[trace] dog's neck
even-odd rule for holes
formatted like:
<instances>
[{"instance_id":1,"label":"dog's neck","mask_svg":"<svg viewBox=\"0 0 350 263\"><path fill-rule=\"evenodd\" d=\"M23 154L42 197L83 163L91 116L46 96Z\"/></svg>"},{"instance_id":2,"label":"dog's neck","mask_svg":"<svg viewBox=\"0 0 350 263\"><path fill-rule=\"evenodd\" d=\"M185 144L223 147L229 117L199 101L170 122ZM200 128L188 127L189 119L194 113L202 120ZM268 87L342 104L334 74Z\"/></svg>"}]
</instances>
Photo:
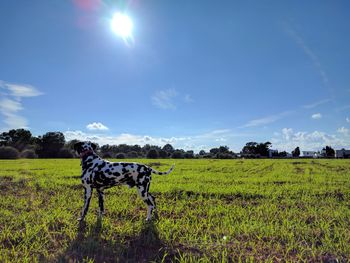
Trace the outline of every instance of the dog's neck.
<instances>
[{"instance_id":1,"label":"dog's neck","mask_svg":"<svg viewBox=\"0 0 350 263\"><path fill-rule=\"evenodd\" d=\"M87 149L89 150L86 150L80 153L80 157L82 160L86 157L90 155L94 154L93 150Z\"/></svg>"},{"instance_id":2,"label":"dog's neck","mask_svg":"<svg viewBox=\"0 0 350 263\"><path fill-rule=\"evenodd\" d=\"M80 156L82 169L85 169L86 168L87 160L91 155L93 158L97 156L93 150L86 150L82 152L81 151Z\"/></svg>"}]
</instances>

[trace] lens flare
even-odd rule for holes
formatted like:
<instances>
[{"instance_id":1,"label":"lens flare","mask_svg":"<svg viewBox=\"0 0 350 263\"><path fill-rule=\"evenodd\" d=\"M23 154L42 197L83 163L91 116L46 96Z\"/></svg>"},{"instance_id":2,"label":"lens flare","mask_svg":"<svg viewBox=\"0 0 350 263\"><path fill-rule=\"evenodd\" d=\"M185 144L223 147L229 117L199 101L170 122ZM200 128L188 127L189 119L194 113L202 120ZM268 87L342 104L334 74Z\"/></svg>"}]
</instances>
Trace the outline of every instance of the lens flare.
<instances>
[{"instance_id":1,"label":"lens flare","mask_svg":"<svg viewBox=\"0 0 350 263\"><path fill-rule=\"evenodd\" d=\"M127 15L119 12L115 14L114 15L111 21L111 28L113 32L124 39L124 40L128 38L132 37L132 33L133 25L131 18Z\"/></svg>"}]
</instances>

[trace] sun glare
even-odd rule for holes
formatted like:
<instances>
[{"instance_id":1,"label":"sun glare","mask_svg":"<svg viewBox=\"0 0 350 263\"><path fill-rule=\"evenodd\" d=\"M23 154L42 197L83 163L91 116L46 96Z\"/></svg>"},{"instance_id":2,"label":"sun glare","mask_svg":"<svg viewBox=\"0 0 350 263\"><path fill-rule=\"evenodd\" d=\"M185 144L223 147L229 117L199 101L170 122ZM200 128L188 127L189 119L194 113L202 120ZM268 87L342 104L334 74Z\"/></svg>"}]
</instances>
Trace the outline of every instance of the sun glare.
<instances>
[{"instance_id":1,"label":"sun glare","mask_svg":"<svg viewBox=\"0 0 350 263\"><path fill-rule=\"evenodd\" d=\"M132 37L132 33L133 25L131 18L125 14L119 12L115 14L114 15L111 21L111 28L113 32L124 39L126 39L130 37Z\"/></svg>"}]
</instances>

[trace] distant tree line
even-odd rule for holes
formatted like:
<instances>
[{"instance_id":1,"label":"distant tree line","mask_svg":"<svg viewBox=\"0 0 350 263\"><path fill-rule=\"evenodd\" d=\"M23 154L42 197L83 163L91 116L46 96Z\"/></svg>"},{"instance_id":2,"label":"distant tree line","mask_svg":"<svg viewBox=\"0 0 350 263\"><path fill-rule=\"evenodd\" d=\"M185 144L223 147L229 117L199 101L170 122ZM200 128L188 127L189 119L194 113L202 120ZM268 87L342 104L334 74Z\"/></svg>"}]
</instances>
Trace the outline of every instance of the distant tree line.
<instances>
[{"instance_id":1,"label":"distant tree line","mask_svg":"<svg viewBox=\"0 0 350 263\"><path fill-rule=\"evenodd\" d=\"M120 159L127 158L149 158L153 159L160 158L188 159L195 158L214 158L218 159L247 158L288 157L286 152L272 152L268 149L273 145L269 142L262 143L252 142L248 142L242 149L240 153L235 153L230 150L228 146L221 146L211 149L207 152L202 149L197 155L191 150L175 149L171 144L167 144L162 147L154 145L147 144L143 146L122 144L116 145L106 145L98 146L97 151L104 158L116 158ZM78 158L72 147L79 140L66 141L63 132L48 132L41 136L34 137L29 130L23 129L14 129L0 133L0 159L33 158ZM327 157L334 157L335 152L330 146L326 146L323 150ZM300 151L298 146L292 152L292 157L300 157Z\"/></svg>"}]
</instances>

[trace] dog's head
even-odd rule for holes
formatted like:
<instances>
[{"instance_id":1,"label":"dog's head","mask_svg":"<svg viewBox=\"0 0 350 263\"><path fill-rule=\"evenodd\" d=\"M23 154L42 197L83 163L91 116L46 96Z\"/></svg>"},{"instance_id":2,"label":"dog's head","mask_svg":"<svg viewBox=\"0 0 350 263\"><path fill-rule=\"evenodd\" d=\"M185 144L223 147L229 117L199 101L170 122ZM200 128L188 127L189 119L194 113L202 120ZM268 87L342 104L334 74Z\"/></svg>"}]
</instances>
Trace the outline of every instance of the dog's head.
<instances>
[{"instance_id":1,"label":"dog's head","mask_svg":"<svg viewBox=\"0 0 350 263\"><path fill-rule=\"evenodd\" d=\"M96 150L97 146L96 144L89 142L91 141L86 141L84 142L78 142L74 144L74 149L81 157L84 153L93 152Z\"/></svg>"}]
</instances>

